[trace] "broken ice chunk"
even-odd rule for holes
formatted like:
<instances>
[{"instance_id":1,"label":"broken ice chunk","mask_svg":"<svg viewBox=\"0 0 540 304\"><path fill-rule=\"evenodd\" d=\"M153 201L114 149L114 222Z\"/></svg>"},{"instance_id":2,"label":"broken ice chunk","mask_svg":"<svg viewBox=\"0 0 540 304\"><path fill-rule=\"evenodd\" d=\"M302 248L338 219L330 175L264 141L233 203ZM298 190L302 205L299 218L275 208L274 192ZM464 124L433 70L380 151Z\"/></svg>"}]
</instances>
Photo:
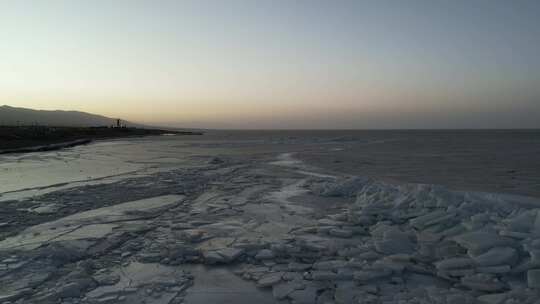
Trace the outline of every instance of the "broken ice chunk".
<instances>
[{"instance_id":1,"label":"broken ice chunk","mask_svg":"<svg viewBox=\"0 0 540 304\"><path fill-rule=\"evenodd\" d=\"M482 254L473 258L478 266L492 266L508 264L508 265L512 265L517 262L518 256L517 252L515 249L508 247L495 247Z\"/></svg>"},{"instance_id":2,"label":"broken ice chunk","mask_svg":"<svg viewBox=\"0 0 540 304\"><path fill-rule=\"evenodd\" d=\"M528 287L531 288L540 289L540 269L532 269L534 270L529 270L527 273L527 277Z\"/></svg>"},{"instance_id":3,"label":"broken ice chunk","mask_svg":"<svg viewBox=\"0 0 540 304\"><path fill-rule=\"evenodd\" d=\"M512 247L516 244L512 240L500 236L494 232L490 231L476 231L472 232L466 233L455 237L454 240L462 246L466 248L473 254L480 254L492 248L506 246Z\"/></svg>"}]
</instances>

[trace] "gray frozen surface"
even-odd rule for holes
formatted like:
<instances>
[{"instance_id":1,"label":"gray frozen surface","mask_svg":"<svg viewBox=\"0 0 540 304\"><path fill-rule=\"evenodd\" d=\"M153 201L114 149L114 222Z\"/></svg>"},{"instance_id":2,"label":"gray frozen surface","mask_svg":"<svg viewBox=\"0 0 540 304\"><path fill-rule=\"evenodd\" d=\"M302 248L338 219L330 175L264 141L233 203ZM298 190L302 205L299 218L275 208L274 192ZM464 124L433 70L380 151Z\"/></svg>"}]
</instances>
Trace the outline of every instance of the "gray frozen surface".
<instances>
[{"instance_id":1,"label":"gray frozen surface","mask_svg":"<svg viewBox=\"0 0 540 304\"><path fill-rule=\"evenodd\" d=\"M259 289L253 284L234 274L231 270L221 267L214 267L206 268L200 264L192 267L187 267L194 277L194 282L192 287L187 290L185 298L185 303L198 304L205 304L209 303L224 304L232 303L243 304L250 304L254 303L263 304L273 304L277 302L273 297L270 290L263 290Z\"/></svg>"},{"instance_id":2,"label":"gray frozen surface","mask_svg":"<svg viewBox=\"0 0 540 304\"><path fill-rule=\"evenodd\" d=\"M14 172L18 179L3 186L0 231L0 303L188 303L442 303L537 303L540 299L540 200L532 197L477 191L459 191L436 185L389 182L320 168L313 162L305 163L297 157L321 147L339 149L335 142L306 142L290 139L277 143L253 140L197 140L186 142L175 139L154 138L102 143L57 152L11 156L2 165L5 171L0 178L7 181L6 172Z\"/></svg>"}]
</instances>

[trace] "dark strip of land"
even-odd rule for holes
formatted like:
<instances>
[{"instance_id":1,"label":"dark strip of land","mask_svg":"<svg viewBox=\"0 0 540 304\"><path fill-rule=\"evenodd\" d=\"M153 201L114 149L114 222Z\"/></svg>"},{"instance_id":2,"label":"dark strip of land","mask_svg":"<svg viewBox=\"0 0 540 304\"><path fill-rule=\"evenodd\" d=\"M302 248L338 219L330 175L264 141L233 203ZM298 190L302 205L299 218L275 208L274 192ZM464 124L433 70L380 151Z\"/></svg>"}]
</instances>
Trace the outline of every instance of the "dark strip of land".
<instances>
[{"instance_id":1,"label":"dark strip of land","mask_svg":"<svg viewBox=\"0 0 540 304\"><path fill-rule=\"evenodd\" d=\"M182 131L177 131L158 129L128 128L124 127L120 128L102 127L59 127L37 126L0 126L0 154L11 153L33 152L53 150L89 143L94 140L101 139L158 135L168 134L181 135L202 135L202 132Z\"/></svg>"}]
</instances>

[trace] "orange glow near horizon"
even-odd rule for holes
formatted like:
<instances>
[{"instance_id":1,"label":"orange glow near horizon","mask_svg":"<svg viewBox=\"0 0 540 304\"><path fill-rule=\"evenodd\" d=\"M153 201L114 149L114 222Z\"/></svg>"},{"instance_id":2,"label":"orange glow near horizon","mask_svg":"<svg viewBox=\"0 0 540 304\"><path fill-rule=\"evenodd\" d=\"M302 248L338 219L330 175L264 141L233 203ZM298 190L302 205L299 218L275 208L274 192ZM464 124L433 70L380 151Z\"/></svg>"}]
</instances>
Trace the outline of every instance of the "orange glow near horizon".
<instances>
[{"instance_id":1,"label":"orange glow near horizon","mask_svg":"<svg viewBox=\"0 0 540 304\"><path fill-rule=\"evenodd\" d=\"M322 1L251 1L235 0L227 3L200 1L105 1L59 0L53 5L44 1L5 1L0 6L0 27L3 31L0 49L0 104L47 110L77 110L144 123L203 127L274 128L348 128L497 126L501 120L519 127L538 125L538 119L523 119L540 115L540 59L540 41L529 38L540 36L540 27L534 12L540 10L535 1L509 11L505 1L493 1L490 5L501 10L490 10L464 2L448 3L388 4L377 2L345 1L338 3ZM447 8L460 13L460 22L446 14ZM514 21L512 28L499 22L508 18Z\"/></svg>"}]
</instances>

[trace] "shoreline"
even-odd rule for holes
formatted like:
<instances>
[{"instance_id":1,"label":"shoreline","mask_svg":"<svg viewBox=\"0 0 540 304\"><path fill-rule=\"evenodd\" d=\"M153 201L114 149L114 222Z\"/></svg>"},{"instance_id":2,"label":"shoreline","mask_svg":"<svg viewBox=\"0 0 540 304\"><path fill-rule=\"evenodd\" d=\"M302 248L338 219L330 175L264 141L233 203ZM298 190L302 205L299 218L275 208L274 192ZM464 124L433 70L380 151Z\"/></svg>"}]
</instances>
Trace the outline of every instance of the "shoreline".
<instances>
[{"instance_id":1,"label":"shoreline","mask_svg":"<svg viewBox=\"0 0 540 304\"><path fill-rule=\"evenodd\" d=\"M0 150L0 154L24 153L41 152L58 150L75 146L88 144L94 141L91 139L81 139L77 140L65 142L46 145L32 146L19 148L11 149Z\"/></svg>"},{"instance_id":2,"label":"shoreline","mask_svg":"<svg viewBox=\"0 0 540 304\"><path fill-rule=\"evenodd\" d=\"M123 128L95 127L56 127L34 126L10 127L0 126L0 154L27 153L59 150L67 148L90 143L97 140L149 136L156 135L203 135L203 132L165 130L161 129Z\"/></svg>"}]
</instances>

